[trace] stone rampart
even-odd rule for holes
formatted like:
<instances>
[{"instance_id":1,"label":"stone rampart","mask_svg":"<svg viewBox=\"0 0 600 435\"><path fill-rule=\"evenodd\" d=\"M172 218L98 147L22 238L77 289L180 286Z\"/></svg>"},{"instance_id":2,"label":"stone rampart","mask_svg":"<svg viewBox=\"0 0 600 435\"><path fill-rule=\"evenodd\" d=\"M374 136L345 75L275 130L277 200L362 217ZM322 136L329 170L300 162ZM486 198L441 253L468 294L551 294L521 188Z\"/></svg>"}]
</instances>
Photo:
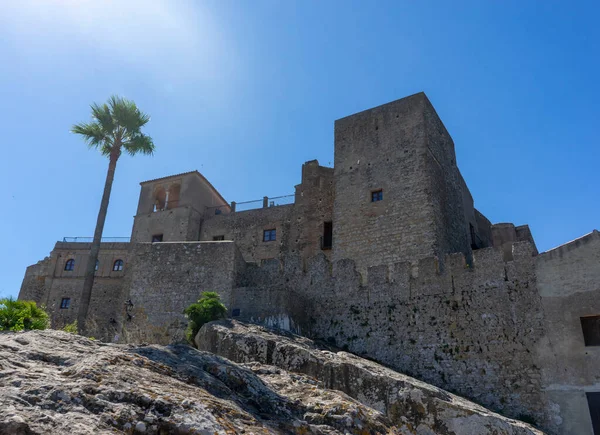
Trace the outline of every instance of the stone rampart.
<instances>
[{"instance_id":1,"label":"stone rampart","mask_svg":"<svg viewBox=\"0 0 600 435\"><path fill-rule=\"evenodd\" d=\"M217 291L226 305L230 307L231 291L236 285L239 273L245 269L245 263L237 247L233 242L223 241L221 242L193 242L139 243L134 245L125 286L129 290L127 297L133 304L132 314L134 319L129 319L125 315L123 322L125 330L136 330L153 342L166 343L181 337L187 323L182 311L190 304L197 301L203 291Z\"/></svg>"},{"instance_id":2,"label":"stone rampart","mask_svg":"<svg viewBox=\"0 0 600 435\"><path fill-rule=\"evenodd\" d=\"M50 257L46 257L46 258L33 265L27 267L26 272L21 287L19 295L19 300L29 300L34 301L39 304L45 303L45 299L46 289L45 285L47 278L50 261Z\"/></svg>"},{"instance_id":3,"label":"stone rampart","mask_svg":"<svg viewBox=\"0 0 600 435\"><path fill-rule=\"evenodd\" d=\"M365 277L358 272L353 261L344 259L331 264L322 254L303 263L296 257L288 257L281 261L274 260L263 266L248 268L239 282L242 286L233 291L230 308L243 319L291 330L313 338L322 339L358 354L366 356L430 383L455 392L512 417L530 419L547 428L552 424L542 391L540 367L533 350L543 338L543 314L537 289L532 245L525 242L513 244L512 261L504 262L502 250L491 248L474 251L472 264L468 265L463 253L447 255L442 263L436 258L425 258L415 263L403 262L369 268Z\"/></svg>"}]
</instances>

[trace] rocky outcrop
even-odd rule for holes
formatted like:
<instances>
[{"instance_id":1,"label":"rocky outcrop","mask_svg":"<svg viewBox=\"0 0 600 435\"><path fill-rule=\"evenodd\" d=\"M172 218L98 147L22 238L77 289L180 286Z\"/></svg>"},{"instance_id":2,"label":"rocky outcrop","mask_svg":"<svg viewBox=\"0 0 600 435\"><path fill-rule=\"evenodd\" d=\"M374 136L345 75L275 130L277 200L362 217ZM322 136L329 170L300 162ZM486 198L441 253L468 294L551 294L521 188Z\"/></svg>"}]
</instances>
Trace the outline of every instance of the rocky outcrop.
<instances>
[{"instance_id":1,"label":"rocky outcrop","mask_svg":"<svg viewBox=\"0 0 600 435\"><path fill-rule=\"evenodd\" d=\"M0 434L102 434L107 433L186 434L491 434L533 434L540 433L525 424L504 418L450 394L349 354L321 349L308 340L293 336L280 336L258 327L231 322L208 324L197 338L201 345L245 362L235 363L224 357L182 345L167 346L107 344L59 331L34 331L22 333L0 333Z\"/></svg>"},{"instance_id":2,"label":"rocky outcrop","mask_svg":"<svg viewBox=\"0 0 600 435\"><path fill-rule=\"evenodd\" d=\"M504 417L455 395L352 354L316 344L311 340L289 333L269 330L259 326L228 320L205 325L194 339L198 348L244 364L261 364L277 367L288 372L302 374L316 381L319 388L344 392L362 404L384 415L396 433L417 434L537 434L542 433L527 424ZM275 380L265 377L267 384L272 385Z\"/></svg>"}]
</instances>

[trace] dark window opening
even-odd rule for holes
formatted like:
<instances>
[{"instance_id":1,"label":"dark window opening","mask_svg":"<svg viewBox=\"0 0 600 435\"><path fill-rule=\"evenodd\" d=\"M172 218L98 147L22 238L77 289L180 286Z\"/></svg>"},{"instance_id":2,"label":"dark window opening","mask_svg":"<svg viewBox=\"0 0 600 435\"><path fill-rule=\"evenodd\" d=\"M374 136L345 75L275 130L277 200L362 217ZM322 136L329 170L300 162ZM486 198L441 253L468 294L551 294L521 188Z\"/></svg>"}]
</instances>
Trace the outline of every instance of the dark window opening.
<instances>
[{"instance_id":1,"label":"dark window opening","mask_svg":"<svg viewBox=\"0 0 600 435\"><path fill-rule=\"evenodd\" d=\"M586 395L591 418L592 422L593 432L594 435L600 435L600 392L587 392Z\"/></svg>"},{"instance_id":2,"label":"dark window opening","mask_svg":"<svg viewBox=\"0 0 600 435\"><path fill-rule=\"evenodd\" d=\"M213 236L213 241L221 241L225 240L224 237L224 235L216 235L218 236Z\"/></svg>"},{"instance_id":3,"label":"dark window opening","mask_svg":"<svg viewBox=\"0 0 600 435\"><path fill-rule=\"evenodd\" d=\"M269 230L264 230L263 235L263 240L264 242L271 241L275 241L276 239L276 229L267 229Z\"/></svg>"},{"instance_id":4,"label":"dark window opening","mask_svg":"<svg viewBox=\"0 0 600 435\"><path fill-rule=\"evenodd\" d=\"M163 234L157 234L152 236L152 243L158 242L162 242L163 240Z\"/></svg>"},{"instance_id":5,"label":"dark window opening","mask_svg":"<svg viewBox=\"0 0 600 435\"><path fill-rule=\"evenodd\" d=\"M236 308L232 310L232 317L236 317L240 316L240 309L238 308Z\"/></svg>"},{"instance_id":6,"label":"dark window opening","mask_svg":"<svg viewBox=\"0 0 600 435\"><path fill-rule=\"evenodd\" d=\"M63 309L68 309L70 305L70 298L62 298L60 308Z\"/></svg>"},{"instance_id":7,"label":"dark window opening","mask_svg":"<svg viewBox=\"0 0 600 435\"><path fill-rule=\"evenodd\" d=\"M476 238L477 238L474 227L471 223L469 225L470 229L471 247L471 249L475 250L478 249Z\"/></svg>"},{"instance_id":8,"label":"dark window opening","mask_svg":"<svg viewBox=\"0 0 600 435\"><path fill-rule=\"evenodd\" d=\"M383 200L383 193L382 189L379 189L379 190L371 192L371 202L375 202Z\"/></svg>"},{"instance_id":9,"label":"dark window opening","mask_svg":"<svg viewBox=\"0 0 600 435\"><path fill-rule=\"evenodd\" d=\"M64 270L67 271L73 271L74 269L75 264L75 260L73 259L69 259L65 264Z\"/></svg>"},{"instance_id":10,"label":"dark window opening","mask_svg":"<svg viewBox=\"0 0 600 435\"><path fill-rule=\"evenodd\" d=\"M584 337L585 346L600 346L600 316L589 316L587 317L581 317L580 319Z\"/></svg>"},{"instance_id":11,"label":"dark window opening","mask_svg":"<svg viewBox=\"0 0 600 435\"><path fill-rule=\"evenodd\" d=\"M95 267L95 271L98 271L99 267L99 260L96 260Z\"/></svg>"},{"instance_id":12,"label":"dark window opening","mask_svg":"<svg viewBox=\"0 0 600 435\"><path fill-rule=\"evenodd\" d=\"M321 239L321 249L324 250L331 249L332 247L332 222L324 222L323 229L323 235Z\"/></svg>"},{"instance_id":13,"label":"dark window opening","mask_svg":"<svg viewBox=\"0 0 600 435\"><path fill-rule=\"evenodd\" d=\"M113 267L113 271L122 271L124 267L124 261L120 259L118 259L114 262Z\"/></svg>"}]
</instances>

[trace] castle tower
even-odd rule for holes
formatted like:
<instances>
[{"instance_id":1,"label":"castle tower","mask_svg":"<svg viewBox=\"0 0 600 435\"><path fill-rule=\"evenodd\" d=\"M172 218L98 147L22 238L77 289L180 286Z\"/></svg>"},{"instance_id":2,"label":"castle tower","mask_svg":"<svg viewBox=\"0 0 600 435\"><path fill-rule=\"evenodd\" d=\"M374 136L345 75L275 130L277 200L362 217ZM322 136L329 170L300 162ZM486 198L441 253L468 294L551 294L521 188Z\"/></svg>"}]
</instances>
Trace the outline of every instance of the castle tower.
<instances>
[{"instance_id":1,"label":"castle tower","mask_svg":"<svg viewBox=\"0 0 600 435\"><path fill-rule=\"evenodd\" d=\"M142 182L137 212L134 221L131 242L192 241L199 240L200 226L206 213L218 214L230 212L230 207L216 189L197 171L194 171L161 178Z\"/></svg>"},{"instance_id":2,"label":"castle tower","mask_svg":"<svg viewBox=\"0 0 600 435\"><path fill-rule=\"evenodd\" d=\"M471 253L467 236L461 177L457 167L453 141L424 93L419 93L402 99L340 119L335 122L335 161L334 168L335 190L333 221L333 259L352 258L360 269L379 264L390 264L400 261L414 261L420 258L436 255L443 259L443 254L455 252Z\"/></svg>"}]
</instances>

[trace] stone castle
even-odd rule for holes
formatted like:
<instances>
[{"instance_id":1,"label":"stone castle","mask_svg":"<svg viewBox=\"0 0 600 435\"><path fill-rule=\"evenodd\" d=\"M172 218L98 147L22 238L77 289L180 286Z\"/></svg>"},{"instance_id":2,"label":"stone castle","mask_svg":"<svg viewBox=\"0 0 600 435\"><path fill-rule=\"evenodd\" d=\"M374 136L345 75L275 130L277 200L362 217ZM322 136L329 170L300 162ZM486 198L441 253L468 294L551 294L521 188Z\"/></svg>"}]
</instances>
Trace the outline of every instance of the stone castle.
<instances>
[{"instance_id":1,"label":"stone castle","mask_svg":"<svg viewBox=\"0 0 600 435\"><path fill-rule=\"evenodd\" d=\"M424 92L335 121L335 167L321 167L316 160L305 163L294 195L246 203L227 202L197 170L143 182L130 241L103 240L88 316L108 339L135 330L144 332L149 341L168 342L179 337L186 324L182 311L204 291L218 291L232 317L285 329L330 343L466 397L510 417L531 421L551 434L600 434L600 234L597 230L545 253L538 253L528 225L493 224L474 207L473 199L456 163L454 143ZM46 304L57 327L76 319L90 243L86 240L66 238L56 244L49 257L28 268L18 297Z\"/></svg>"}]
</instances>

